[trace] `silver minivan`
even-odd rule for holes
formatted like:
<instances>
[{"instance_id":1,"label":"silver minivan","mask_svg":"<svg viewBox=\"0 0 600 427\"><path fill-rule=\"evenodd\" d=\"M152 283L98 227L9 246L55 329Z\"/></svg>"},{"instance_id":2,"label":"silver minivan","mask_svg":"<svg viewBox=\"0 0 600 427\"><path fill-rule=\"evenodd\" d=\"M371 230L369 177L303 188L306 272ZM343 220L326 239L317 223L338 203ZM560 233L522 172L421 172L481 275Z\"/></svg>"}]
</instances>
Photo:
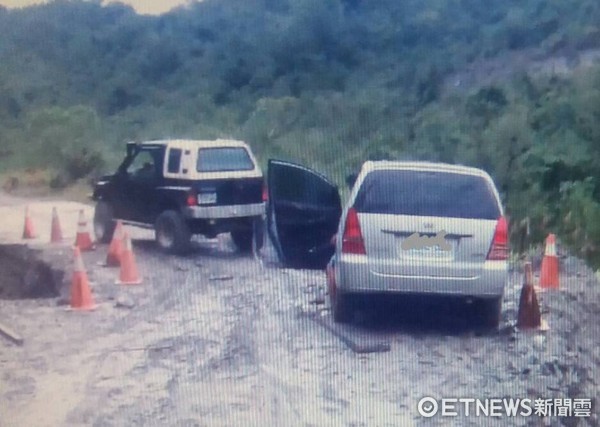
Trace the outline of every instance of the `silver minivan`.
<instances>
[{"instance_id":1,"label":"silver minivan","mask_svg":"<svg viewBox=\"0 0 600 427\"><path fill-rule=\"evenodd\" d=\"M270 203L268 210L269 230L282 260L293 266L322 266L324 258L330 260L327 266L330 301L334 319L340 323L352 319L352 302L355 296L369 294L414 294L459 296L478 301L487 327L497 327L500 320L503 295L508 279L508 226L498 192L490 176L481 169L440 163L397 161L369 161L364 164L354 184L346 206L341 210L339 195L335 186L324 177L299 165L277 162L269 165ZM329 244L333 234L335 244Z\"/></svg>"},{"instance_id":2,"label":"silver minivan","mask_svg":"<svg viewBox=\"0 0 600 427\"><path fill-rule=\"evenodd\" d=\"M336 251L330 266L334 274L330 291L333 315L336 321L347 321L351 314L349 299L353 293L396 293L452 295L476 298L481 304L486 317L487 326L498 327L505 286L508 280L508 228L498 193L490 176L480 169L439 163L381 161L364 163L342 215L336 242Z\"/></svg>"}]
</instances>

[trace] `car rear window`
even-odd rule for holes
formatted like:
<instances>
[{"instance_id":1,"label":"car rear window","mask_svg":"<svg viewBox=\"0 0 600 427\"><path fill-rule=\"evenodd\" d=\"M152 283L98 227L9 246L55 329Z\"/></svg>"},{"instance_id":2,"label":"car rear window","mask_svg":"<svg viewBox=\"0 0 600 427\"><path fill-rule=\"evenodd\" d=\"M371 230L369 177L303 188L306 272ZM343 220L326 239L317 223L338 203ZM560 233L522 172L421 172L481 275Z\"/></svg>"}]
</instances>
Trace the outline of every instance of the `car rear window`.
<instances>
[{"instance_id":1,"label":"car rear window","mask_svg":"<svg viewBox=\"0 0 600 427\"><path fill-rule=\"evenodd\" d=\"M369 173L363 182L357 196L354 207L358 212L369 213L481 219L497 219L501 213L493 191L487 180L478 176L444 172L404 170L382 170Z\"/></svg>"},{"instance_id":2,"label":"car rear window","mask_svg":"<svg viewBox=\"0 0 600 427\"><path fill-rule=\"evenodd\" d=\"M199 149L197 164L197 172L222 172L227 171L250 170L254 169L254 164L245 148L241 147L221 147L217 148L205 148Z\"/></svg>"}]
</instances>

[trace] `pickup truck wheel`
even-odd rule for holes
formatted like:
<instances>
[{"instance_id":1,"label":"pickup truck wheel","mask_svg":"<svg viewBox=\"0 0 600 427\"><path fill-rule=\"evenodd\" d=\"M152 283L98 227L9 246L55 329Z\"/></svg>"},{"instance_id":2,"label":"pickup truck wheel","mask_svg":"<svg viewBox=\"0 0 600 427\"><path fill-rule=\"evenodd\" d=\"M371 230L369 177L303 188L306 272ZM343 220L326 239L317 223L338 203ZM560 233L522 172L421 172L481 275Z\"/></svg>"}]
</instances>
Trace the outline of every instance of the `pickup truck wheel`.
<instances>
[{"instance_id":1,"label":"pickup truck wheel","mask_svg":"<svg viewBox=\"0 0 600 427\"><path fill-rule=\"evenodd\" d=\"M232 239L235 244L240 252L250 252L252 248L252 240L253 232L251 228L247 230L242 230L232 231L231 234Z\"/></svg>"},{"instance_id":2,"label":"pickup truck wheel","mask_svg":"<svg viewBox=\"0 0 600 427\"><path fill-rule=\"evenodd\" d=\"M262 216L254 218L253 227L253 235L255 247L257 251L261 249L264 245L265 231L265 221Z\"/></svg>"},{"instance_id":3,"label":"pickup truck wheel","mask_svg":"<svg viewBox=\"0 0 600 427\"><path fill-rule=\"evenodd\" d=\"M109 243L112 239L115 227L114 216L113 210L111 205L104 201L99 201L95 208L93 223L94 233L97 241L101 243Z\"/></svg>"},{"instance_id":4,"label":"pickup truck wheel","mask_svg":"<svg viewBox=\"0 0 600 427\"><path fill-rule=\"evenodd\" d=\"M155 235L158 246L165 252L175 254L182 254L189 250L191 234L187 225L180 214L172 210L168 210L161 213L156 221L155 228Z\"/></svg>"},{"instance_id":5,"label":"pickup truck wheel","mask_svg":"<svg viewBox=\"0 0 600 427\"><path fill-rule=\"evenodd\" d=\"M256 250L260 250L263 246L264 242L264 221L262 217L256 217L250 222L250 226L241 230L236 230L231 232L232 239L240 252L250 252L253 248L253 242L256 246Z\"/></svg>"}]
</instances>

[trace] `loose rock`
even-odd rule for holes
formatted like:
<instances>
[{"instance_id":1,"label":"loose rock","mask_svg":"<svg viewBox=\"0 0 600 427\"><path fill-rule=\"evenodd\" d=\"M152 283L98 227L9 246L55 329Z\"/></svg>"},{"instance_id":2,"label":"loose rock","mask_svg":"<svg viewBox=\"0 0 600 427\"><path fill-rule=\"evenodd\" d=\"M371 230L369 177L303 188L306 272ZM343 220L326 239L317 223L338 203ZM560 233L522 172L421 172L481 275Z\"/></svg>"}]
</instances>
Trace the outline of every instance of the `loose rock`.
<instances>
[{"instance_id":1,"label":"loose rock","mask_svg":"<svg viewBox=\"0 0 600 427\"><path fill-rule=\"evenodd\" d=\"M128 309L135 307L135 303L131 297L124 295L122 295L116 298L115 307L120 308L130 308Z\"/></svg>"}]
</instances>

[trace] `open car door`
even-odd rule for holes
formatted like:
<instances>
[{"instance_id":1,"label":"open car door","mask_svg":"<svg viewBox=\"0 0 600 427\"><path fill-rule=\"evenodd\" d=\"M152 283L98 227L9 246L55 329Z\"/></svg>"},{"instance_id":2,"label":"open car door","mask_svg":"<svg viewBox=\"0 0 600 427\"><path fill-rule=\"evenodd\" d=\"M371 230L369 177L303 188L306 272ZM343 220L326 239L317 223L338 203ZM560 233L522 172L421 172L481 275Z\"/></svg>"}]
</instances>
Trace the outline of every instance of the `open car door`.
<instances>
[{"instance_id":1,"label":"open car door","mask_svg":"<svg viewBox=\"0 0 600 427\"><path fill-rule=\"evenodd\" d=\"M267 224L269 234L282 263L293 268L324 268L336 249L332 237L336 234L341 214L341 200L337 187L322 175L306 167L292 163L278 160L269 160L267 182L268 189Z\"/></svg>"}]
</instances>

